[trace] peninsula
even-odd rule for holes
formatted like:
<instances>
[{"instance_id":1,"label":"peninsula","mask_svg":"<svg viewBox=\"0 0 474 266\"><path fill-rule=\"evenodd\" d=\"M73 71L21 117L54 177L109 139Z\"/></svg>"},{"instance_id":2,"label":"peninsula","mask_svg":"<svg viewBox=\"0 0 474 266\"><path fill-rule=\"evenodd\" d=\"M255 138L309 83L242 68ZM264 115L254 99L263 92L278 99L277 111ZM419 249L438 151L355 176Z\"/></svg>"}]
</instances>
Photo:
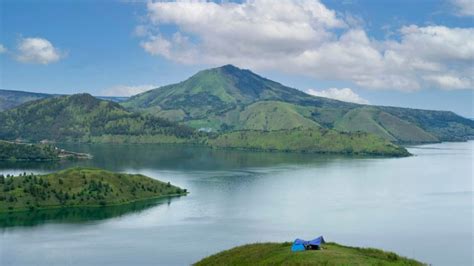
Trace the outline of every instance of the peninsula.
<instances>
[{"instance_id":1,"label":"peninsula","mask_svg":"<svg viewBox=\"0 0 474 266\"><path fill-rule=\"evenodd\" d=\"M143 175L118 173L92 168L72 168L45 175L23 174L19 176L6 176L0 175L0 213L8 212L70 207L100 207L114 205L120 205L138 201L163 197L186 195L187 191L169 183L159 181Z\"/></svg>"}]
</instances>

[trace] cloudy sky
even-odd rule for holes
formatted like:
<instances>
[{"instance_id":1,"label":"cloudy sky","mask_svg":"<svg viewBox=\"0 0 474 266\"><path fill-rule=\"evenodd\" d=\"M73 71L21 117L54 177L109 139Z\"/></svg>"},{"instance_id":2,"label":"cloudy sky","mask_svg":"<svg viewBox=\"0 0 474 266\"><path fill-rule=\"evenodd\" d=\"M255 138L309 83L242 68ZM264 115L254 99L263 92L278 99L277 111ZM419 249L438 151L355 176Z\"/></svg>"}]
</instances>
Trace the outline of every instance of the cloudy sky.
<instances>
[{"instance_id":1,"label":"cloudy sky","mask_svg":"<svg viewBox=\"0 0 474 266\"><path fill-rule=\"evenodd\" d=\"M468 117L474 117L473 103L474 73L474 5L473 0L318 0L178 1L146 1L128 0L106 1L78 0L48 0L44 1L4 0L0 4L0 88L5 89L55 93L89 92L95 95L132 95L158 86L181 81L201 69L228 64L249 69L264 76L315 95L362 103L446 110L451 110Z\"/></svg>"}]
</instances>

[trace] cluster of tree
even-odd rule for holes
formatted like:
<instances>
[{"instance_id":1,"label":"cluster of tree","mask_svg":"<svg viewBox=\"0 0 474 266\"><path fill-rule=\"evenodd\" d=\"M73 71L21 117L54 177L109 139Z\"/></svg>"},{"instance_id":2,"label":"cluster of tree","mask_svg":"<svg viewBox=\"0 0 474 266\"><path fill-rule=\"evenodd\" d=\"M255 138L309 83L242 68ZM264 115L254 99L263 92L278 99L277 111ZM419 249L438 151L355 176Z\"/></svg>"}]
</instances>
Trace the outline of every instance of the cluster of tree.
<instances>
[{"instance_id":1,"label":"cluster of tree","mask_svg":"<svg viewBox=\"0 0 474 266\"><path fill-rule=\"evenodd\" d=\"M49 206L80 206L91 205L95 206L102 205L116 204L166 195L183 194L187 192L168 183L160 182L144 176L138 175L117 174L100 170L88 170L72 169L63 172L41 176L23 173L18 176L0 175L0 211L10 210L14 208L21 209L32 209Z\"/></svg>"},{"instance_id":2,"label":"cluster of tree","mask_svg":"<svg viewBox=\"0 0 474 266\"><path fill-rule=\"evenodd\" d=\"M54 146L48 145L41 145L21 144L8 142L4 141L0 141L0 161L9 160L34 160L38 161L51 160L58 160L59 151Z\"/></svg>"}]
</instances>

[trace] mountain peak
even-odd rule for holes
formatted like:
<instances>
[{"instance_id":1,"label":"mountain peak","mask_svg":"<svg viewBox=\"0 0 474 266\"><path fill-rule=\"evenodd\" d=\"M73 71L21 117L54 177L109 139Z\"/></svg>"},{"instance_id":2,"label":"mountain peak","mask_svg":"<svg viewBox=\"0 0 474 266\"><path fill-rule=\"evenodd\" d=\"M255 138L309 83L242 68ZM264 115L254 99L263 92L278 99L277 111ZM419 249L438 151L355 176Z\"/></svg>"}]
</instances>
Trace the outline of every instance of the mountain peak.
<instances>
[{"instance_id":1,"label":"mountain peak","mask_svg":"<svg viewBox=\"0 0 474 266\"><path fill-rule=\"evenodd\" d=\"M224 65L220 67L216 68L219 69L225 70L228 71L241 71L243 70L231 64L227 64L225 65Z\"/></svg>"}]
</instances>

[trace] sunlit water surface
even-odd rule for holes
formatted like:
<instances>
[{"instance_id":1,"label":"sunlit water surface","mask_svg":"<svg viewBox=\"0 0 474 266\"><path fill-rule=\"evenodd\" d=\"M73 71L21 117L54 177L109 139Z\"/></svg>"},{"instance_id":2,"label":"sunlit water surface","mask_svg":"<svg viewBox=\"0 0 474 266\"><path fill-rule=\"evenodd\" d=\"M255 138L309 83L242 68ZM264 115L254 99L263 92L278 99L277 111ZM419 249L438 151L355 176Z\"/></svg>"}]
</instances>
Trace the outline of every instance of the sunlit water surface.
<instances>
[{"instance_id":1,"label":"sunlit water surface","mask_svg":"<svg viewBox=\"0 0 474 266\"><path fill-rule=\"evenodd\" d=\"M297 237L307 239L322 235L328 240L348 245L382 248L435 265L473 265L473 143L463 143L446 143L410 147L409 151L416 155L408 158L358 158L295 154L210 150L206 148L151 145L69 145L64 147L72 150L92 153L95 157L91 161L37 164L21 163L0 163L0 173L9 174L26 172L45 173L77 165L100 167L110 170L131 173L140 173L187 188L191 193L187 196L143 205L96 211L67 211L10 217L0 229L0 265L187 265L216 252L246 243L273 241L291 241Z\"/></svg>"}]
</instances>

